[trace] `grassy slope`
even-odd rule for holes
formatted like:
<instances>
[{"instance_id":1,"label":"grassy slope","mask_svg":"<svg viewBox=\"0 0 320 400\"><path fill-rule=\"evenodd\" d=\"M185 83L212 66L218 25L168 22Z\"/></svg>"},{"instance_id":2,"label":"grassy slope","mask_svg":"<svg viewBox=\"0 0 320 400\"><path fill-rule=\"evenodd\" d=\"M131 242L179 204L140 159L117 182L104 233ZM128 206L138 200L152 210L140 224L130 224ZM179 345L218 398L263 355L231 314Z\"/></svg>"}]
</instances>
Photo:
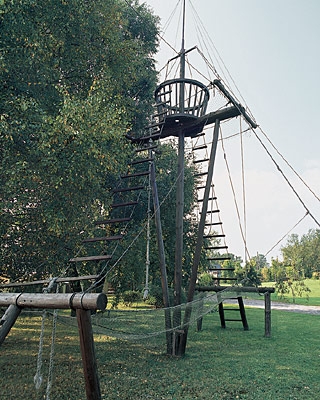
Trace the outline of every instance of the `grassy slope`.
<instances>
[{"instance_id":1,"label":"grassy slope","mask_svg":"<svg viewBox=\"0 0 320 400\"><path fill-rule=\"evenodd\" d=\"M306 294L308 295L307 297L304 293L303 297L296 297L295 302L297 304L315 306L320 306L320 280L308 279L306 279L305 282L306 286L312 291ZM286 301L292 303L293 299L291 294L286 295L284 298L285 299L281 299L275 294L272 295L272 300L277 301ZM274 282L266 282L268 283L263 283L263 286L274 286Z\"/></svg>"},{"instance_id":2,"label":"grassy slope","mask_svg":"<svg viewBox=\"0 0 320 400\"><path fill-rule=\"evenodd\" d=\"M248 332L243 331L238 323L230 323L225 331L220 328L217 312L205 317L202 332L197 333L191 328L186 357L182 359L169 358L154 349L131 343L112 340L102 335L95 337L101 388L103 399L138 399L169 400L213 399L219 400L248 399L255 400L260 398L273 400L304 399L313 400L319 397L320 389L318 369L320 357L318 337L320 321L318 316L272 311L273 326L271 339L264 338L264 310L248 309L247 314L250 328ZM0 384L0 399L42 399L45 392L44 386L38 392L33 386L33 377L36 371L40 319L21 316L1 348L0 366L1 370ZM51 399L85 400L85 395L77 332L76 329L58 324L56 343L55 370ZM44 385L47 373L50 336L50 326L48 323L46 333L43 365Z\"/></svg>"}]
</instances>

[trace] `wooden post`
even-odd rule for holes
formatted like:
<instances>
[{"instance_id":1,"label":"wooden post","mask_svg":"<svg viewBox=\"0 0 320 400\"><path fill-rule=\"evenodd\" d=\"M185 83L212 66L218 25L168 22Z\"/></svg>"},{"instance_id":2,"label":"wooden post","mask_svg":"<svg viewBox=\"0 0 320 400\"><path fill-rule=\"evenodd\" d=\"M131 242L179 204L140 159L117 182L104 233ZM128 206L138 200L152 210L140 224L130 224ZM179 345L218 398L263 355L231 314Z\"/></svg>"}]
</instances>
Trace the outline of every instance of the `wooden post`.
<instances>
[{"instance_id":1,"label":"wooden post","mask_svg":"<svg viewBox=\"0 0 320 400\"><path fill-rule=\"evenodd\" d=\"M93 335L91 321L91 311L89 310L77 309L76 312L80 341L80 347L81 351L86 392L87 400L101 400L101 395L98 374L95 355Z\"/></svg>"},{"instance_id":2,"label":"wooden post","mask_svg":"<svg viewBox=\"0 0 320 400\"><path fill-rule=\"evenodd\" d=\"M265 337L271 337L271 296L270 292L266 292L264 296L265 304Z\"/></svg>"},{"instance_id":3,"label":"wooden post","mask_svg":"<svg viewBox=\"0 0 320 400\"><path fill-rule=\"evenodd\" d=\"M19 315L22 309L15 305L11 304L7 309L0 322L0 345L2 344L6 337L9 333L11 329Z\"/></svg>"},{"instance_id":4,"label":"wooden post","mask_svg":"<svg viewBox=\"0 0 320 400\"><path fill-rule=\"evenodd\" d=\"M176 223L175 254L174 284L174 305L175 307L173 311L173 329L180 329L181 323L181 309L179 306L181 305L182 283L183 246L183 236L184 220L183 216L184 208L184 161L185 148L183 127L180 127L180 131L178 141L178 172L176 192ZM174 354L178 356L182 355L180 352L180 344L181 334L175 336L175 340L173 346L175 347Z\"/></svg>"},{"instance_id":5,"label":"wooden post","mask_svg":"<svg viewBox=\"0 0 320 400\"><path fill-rule=\"evenodd\" d=\"M243 325L244 330L249 330L249 328L247 320L245 311L244 304L242 296L238 296L238 301L239 307L241 318Z\"/></svg>"},{"instance_id":6,"label":"wooden post","mask_svg":"<svg viewBox=\"0 0 320 400\"><path fill-rule=\"evenodd\" d=\"M223 302L221 302L223 301L219 302L219 314L221 326L221 328L225 329L226 328L225 317L224 313Z\"/></svg>"},{"instance_id":7,"label":"wooden post","mask_svg":"<svg viewBox=\"0 0 320 400\"><path fill-rule=\"evenodd\" d=\"M164 305L166 337L167 345L167 354L172 354L172 337L171 328L172 328L170 307L169 298L169 292L167 274L165 252L162 230L160 208L157 185L156 180L156 174L154 162L151 163L150 174L154 206L155 224L157 236L157 240L159 255L159 260L161 276L161 280L163 300ZM152 154L149 149L149 158L152 158Z\"/></svg>"},{"instance_id":8,"label":"wooden post","mask_svg":"<svg viewBox=\"0 0 320 400\"><path fill-rule=\"evenodd\" d=\"M205 226L205 222L206 218L209 199L210 190L212 182L213 176L216 152L219 134L220 125L220 121L216 119L213 135L213 139L210 156L210 161L208 167L208 171L204 194L200 219L197 237L197 241L191 271L190 281L189 286L187 300L188 304L191 304L193 300L196 286L196 282L198 273L198 268L200 261L203 242L203 237ZM181 341L180 348L180 353L181 355L185 354L187 339L188 331L188 327L191 316L192 310L192 306L188 305L185 312L184 321L184 334Z\"/></svg>"}]
</instances>

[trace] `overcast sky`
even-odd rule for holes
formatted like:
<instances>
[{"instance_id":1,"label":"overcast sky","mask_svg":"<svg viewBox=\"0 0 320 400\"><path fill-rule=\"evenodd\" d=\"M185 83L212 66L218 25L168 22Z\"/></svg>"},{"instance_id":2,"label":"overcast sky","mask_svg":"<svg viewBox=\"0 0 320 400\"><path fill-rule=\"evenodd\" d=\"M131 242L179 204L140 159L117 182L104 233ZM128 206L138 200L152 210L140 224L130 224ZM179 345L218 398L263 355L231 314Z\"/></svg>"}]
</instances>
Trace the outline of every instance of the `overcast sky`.
<instances>
[{"instance_id":1,"label":"overcast sky","mask_svg":"<svg viewBox=\"0 0 320 400\"><path fill-rule=\"evenodd\" d=\"M320 23L320 0L191 0L186 0L186 49L200 44L202 51L207 51L220 75L227 78L235 94L239 95L223 65L225 65L257 122L278 150L315 193L320 198L320 131L319 127L320 87ZM265 254L305 215L306 211L259 143L253 133L246 133L244 138L247 240L250 255ZM244 257L244 247L240 233L232 195L225 169L221 149L218 148L217 162L214 180L230 252ZM146 2L161 19L162 26L165 27L172 12L177 9L162 36L179 52L182 34L178 25L182 7L182 0L147 0ZM226 151L240 206L242 211L240 140L225 141ZM280 166L307 208L319 222L320 212L319 202L278 157ZM307 216L291 233L304 234L310 229L320 228L311 217ZM159 70L174 53L167 44L161 41L161 50L157 56ZM286 245L286 238L268 255L268 259L279 256L281 245ZM223 62L214 53L215 46Z\"/></svg>"}]
</instances>

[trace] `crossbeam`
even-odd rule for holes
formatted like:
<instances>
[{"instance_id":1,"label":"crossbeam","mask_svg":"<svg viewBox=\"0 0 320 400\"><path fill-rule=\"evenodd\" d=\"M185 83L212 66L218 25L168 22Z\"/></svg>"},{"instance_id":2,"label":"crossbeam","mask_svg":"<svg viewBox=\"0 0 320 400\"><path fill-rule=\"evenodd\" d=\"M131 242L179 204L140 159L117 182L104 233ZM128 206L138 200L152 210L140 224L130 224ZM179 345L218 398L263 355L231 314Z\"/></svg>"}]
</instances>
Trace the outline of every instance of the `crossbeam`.
<instances>
[{"instance_id":1,"label":"crossbeam","mask_svg":"<svg viewBox=\"0 0 320 400\"><path fill-rule=\"evenodd\" d=\"M52 277L51 279L47 279L39 280L24 282L16 282L10 283L0 284L0 289L3 288L7 288L22 287L26 286L41 285L48 284L52 281ZM97 275L85 275L87 276L69 277L59 277L55 279L55 282L58 283L72 282L86 280L94 280L99 278L101 276Z\"/></svg>"},{"instance_id":2,"label":"crossbeam","mask_svg":"<svg viewBox=\"0 0 320 400\"><path fill-rule=\"evenodd\" d=\"M271 287L262 287L242 286L223 286L217 285L215 286L198 286L197 285L196 290L200 292L218 292L223 291L227 289L232 289L232 292L241 292L262 293L273 293L275 292L275 288Z\"/></svg>"},{"instance_id":3,"label":"crossbeam","mask_svg":"<svg viewBox=\"0 0 320 400\"><path fill-rule=\"evenodd\" d=\"M70 309L99 310L105 310L107 303L107 298L105 294L101 293L98 294L94 293L69 293L65 294L55 293L47 293L43 294L39 293L0 293L0 306L3 307L14 305L20 308L29 308L52 309Z\"/></svg>"}]
</instances>

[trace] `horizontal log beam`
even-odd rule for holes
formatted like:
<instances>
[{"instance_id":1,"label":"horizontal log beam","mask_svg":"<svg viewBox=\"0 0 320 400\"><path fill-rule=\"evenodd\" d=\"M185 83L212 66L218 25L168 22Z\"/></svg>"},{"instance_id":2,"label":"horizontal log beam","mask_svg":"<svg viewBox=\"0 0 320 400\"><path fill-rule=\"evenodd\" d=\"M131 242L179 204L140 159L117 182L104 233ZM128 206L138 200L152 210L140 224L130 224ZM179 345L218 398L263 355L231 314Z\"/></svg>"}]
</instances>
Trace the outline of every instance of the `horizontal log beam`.
<instances>
[{"instance_id":1,"label":"horizontal log beam","mask_svg":"<svg viewBox=\"0 0 320 400\"><path fill-rule=\"evenodd\" d=\"M38 280L26 282L16 282L12 283L0 284L0 289L3 288L8 288L21 287L37 285L42 285L50 283L53 279L46 279L42 280ZM61 277L56 279L55 281L56 283L71 282L86 280L93 280L97 279L101 276L99 275L85 275L87 276L69 277Z\"/></svg>"},{"instance_id":2,"label":"horizontal log beam","mask_svg":"<svg viewBox=\"0 0 320 400\"><path fill-rule=\"evenodd\" d=\"M219 292L228 289L232 290L234 292L242 292L261 293L273 293L275 292L275 288L269 287L256 287L236 286L237 287L229 286L199 286L195 289L200 292L208 292L212 291L215 292ZM224 279L226 278L221 278Z\"/></svg>"},{"instance_id":3,"label":"horizontal log beam","mask_svg":"<svg viewBox=\"0 0 320 400\"><path fill-rule=\"evenodd\" d=\"M0 293L0 306L6 306L15 305L21 308L55 309L73 309L96 310L105 310L107 303L107 298L105 294L101 293L98 294L94 293L70 293L66 294L42 293L44 294L36 293Z\"/></svg>"}]
</instances>

